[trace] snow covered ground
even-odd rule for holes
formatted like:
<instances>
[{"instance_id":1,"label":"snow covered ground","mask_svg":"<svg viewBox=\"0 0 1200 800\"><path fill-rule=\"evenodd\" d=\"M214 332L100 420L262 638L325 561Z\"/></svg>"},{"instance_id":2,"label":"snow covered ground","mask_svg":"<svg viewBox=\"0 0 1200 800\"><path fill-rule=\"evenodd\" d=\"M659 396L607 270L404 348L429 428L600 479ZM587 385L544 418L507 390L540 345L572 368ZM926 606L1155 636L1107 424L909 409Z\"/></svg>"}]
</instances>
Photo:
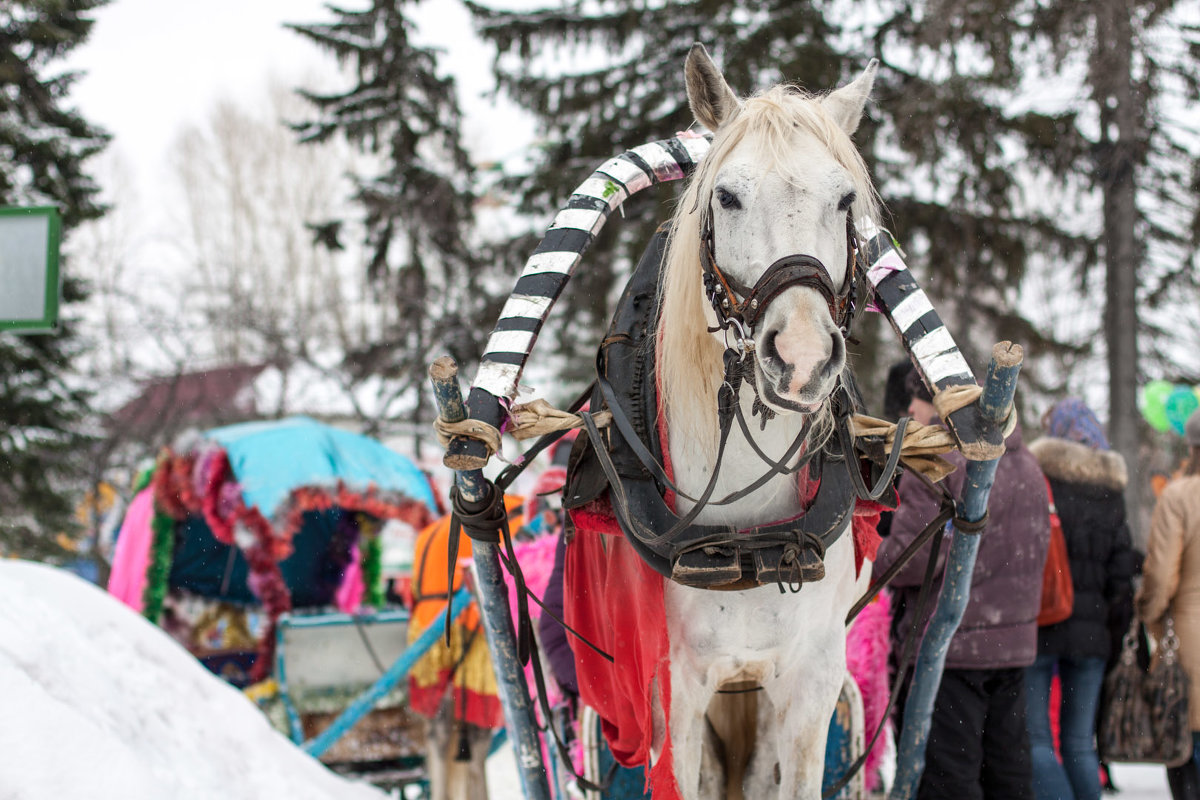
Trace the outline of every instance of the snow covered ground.
<instances>
[{"instance_id":1,"label":"snow covered ground","mask_svg":"<svg viewBox=\"0 0 1200 800\"><path fill-rule=\"evenodd\" d=\"M383 800L385 793L335 776L275 731L245 696L211 674L163 632L96 587L66 572L30 562L0 560L0 686L4 696L0 728L0 800L163 800L256 800L281 796L293 800ZM1162 767L1117 764L1113 778L1121 791L1114 800L1170 800ZM492 800L523 800L510 747L490 758L488 772Z\"/></svg>"},{"instance_id":2,"label":"snow covered ground","mask_svg":"<svg viewBox=\"0 0 1200 800\"><path fill-rule=\"evenodd\" d=\"M1170 800L1164 769L1160 766L1119 764L1114 767L1114 781L1120 793L1104 795L1106 800ZM523 800L518 777L510 748L506 747L489 759L488 772L490 800Z\"/></svg>"},{"instance_id":3,"label":"snow covered ground","mask_svg":"<svg viewBox=\"0 0 1200 800\"><path fill-rule=\"evenodd\" d=\"M1120 792L1106 795L1105 800L1170 800L1164 769L1154 765L1141 765L1119 764L1114 767L1114 781ZM510 748L506 747L489 759L488 772L490 800L523 800L518 777Z\"/></svg>"},{"instance_id":4,"label":"snow covered ground","mask_svg":"<svg viewBox=\"0 0 1200 800\"><path fill-rule=\"evenodd\" d=\"M1114 766L1113 782L1120 791L1114 795L1108 795L1116 800L1171 800L1165 776L1165 768L1154 765L1135 765L1119 764Z\"/></svg>"},{"instance_id":5,"label":"snow covered ground","mask_svg":"<svg viewBox=\"0 0 1200 800\"><path fill-rule=\"evenodd\" d=\"M340 779L275 731L249 699L212 674L164 633L104 591L64 571L28 562L0 560L0 788L2 800L213 800L261 800L268 797L295 800L382 800L387 796L373 788Z\"/></svg>"}]
</instances>

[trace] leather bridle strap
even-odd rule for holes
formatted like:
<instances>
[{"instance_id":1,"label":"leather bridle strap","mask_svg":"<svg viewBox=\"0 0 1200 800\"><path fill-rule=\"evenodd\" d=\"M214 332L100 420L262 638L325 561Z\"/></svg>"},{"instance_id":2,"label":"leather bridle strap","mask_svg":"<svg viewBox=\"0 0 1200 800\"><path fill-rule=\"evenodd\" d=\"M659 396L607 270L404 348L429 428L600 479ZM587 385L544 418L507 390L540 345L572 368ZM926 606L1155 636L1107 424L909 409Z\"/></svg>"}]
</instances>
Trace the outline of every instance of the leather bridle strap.
<instances>
[{"instance_id":1,"label":"leather bridle strap","mask_svg":"<svg viewBox=\"0 0 1200 800\"><path fill-rule=\"evenodd\" d=\"M836 311L840 298L834 288L828 271L819 259L805 254L795 254L781 258L770 265L740 305L743 323L748 328L753 329L771 301L785 290L797 286L804 286L816 289L825 299L836 319Z\"/></svg>"},{"instance_id":2,"label":"leather bridle strap","mask_svg":"<svg viewBox=\"0 0 1200 800\"><path fill-rule=\"evenodd\" d=\"M896 423L896 432L891 451L874 486L868 488L860 471L851 469L851 477L858 495L863 500L878 501L892 488L894 480L902 455L904 433L911 418L903 417ZM835 426L845 452L854 452L854 438L850 428L850 415L847 409L839 409L835 414Z\"/></svg>"},{"instance_id":3,"label":"leather bridle strap","mask_svg":"<svg viewBox=\"0 0 1200 800\"><path fill-rule=\"evenodd\" d=\"M835 289L829 271L818 258L805 254L786 255L770 265L753 287L749 288L724 273L716 263L714 235L711 216L706 213L702 223L700 259L710 297L723 327L728 327L735 318L748 334L753 329L771 301L785 290L799 285L816 289L826 300L832 318L839 327L847 328L852 311L852 296L857 274L857 238L852 221L847 213L847 261L842 286Z\"/></svg>"},{"instance_id":4,"label":"leather bridle strap","mask_svg":"<svg viewBox=\"0 0 1200 800\"><path fill-rule=\"evenodd\" d=\"M773 476L794 474L810 462L815 452L803 454L802 449L811 429L811 420L803 426L778 462L766 455L755 441L748 428L737 393L744 379L742 366L735 354L727 350L724 355L725 367L724 378L719 397L719 446L713 473L702 497L698 499L685 492L676 485L643 442L630 421L615 391L599 369L596 384L612 417L612 422L644 468L661 484L680 497L701 507L706 505L717 506L728 505L741 499L765 485ZM768 467L767 471L750 483L716 500L711 499L711 493L722 465L725 446L733 418L736 418L746 440ZM604 458L607 452L601 453L604 443L598 442L597 457ZM802 454L795 464L787 465L798 454Z\"/></svg>"}]
</instances>

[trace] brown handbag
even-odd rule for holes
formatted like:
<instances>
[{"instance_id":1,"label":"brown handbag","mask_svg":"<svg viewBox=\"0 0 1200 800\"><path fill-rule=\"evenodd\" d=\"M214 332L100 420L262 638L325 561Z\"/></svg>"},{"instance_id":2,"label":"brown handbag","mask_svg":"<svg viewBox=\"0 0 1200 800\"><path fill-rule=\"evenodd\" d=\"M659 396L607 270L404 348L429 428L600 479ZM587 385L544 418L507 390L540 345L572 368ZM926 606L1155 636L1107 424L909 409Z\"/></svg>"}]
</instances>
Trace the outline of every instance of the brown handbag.
<instances>
[{"instance_id":1,"label":"brown handbag","mask_svg":"<svg viewBox=\"0 0 1200 800\"><path fill-rule=\"evenodd\" d=\"M1100 759L1107 762L1161 763L1170 766L1180 766L1193 756L1193 746L1188 713L1188 678L1178 660L1179 643L1170 614L1165 617L1165 631L1150 669L1144 671L1138 664L1136 654L1140 622L1135 618L1123 641L1121 658L1105 679L1103 706L1097 737Z\"/></svg>"},{"instance_id":2,"label":"brown handbag","mask_svg":"<svg viewBox=\"0 0 1200 800\"><path fill-rule=\"evenodd\" d=\"M1053 495L1047 479L1046 485L1049 503L1050 536L1043 576L1041 605L1037 619L1038 626L1046 626L1061 622L1069 618L1073 612L1074 594L1069 562L1069 556L1060 519L1056 511Z\"/></svg>"}]
</instances>

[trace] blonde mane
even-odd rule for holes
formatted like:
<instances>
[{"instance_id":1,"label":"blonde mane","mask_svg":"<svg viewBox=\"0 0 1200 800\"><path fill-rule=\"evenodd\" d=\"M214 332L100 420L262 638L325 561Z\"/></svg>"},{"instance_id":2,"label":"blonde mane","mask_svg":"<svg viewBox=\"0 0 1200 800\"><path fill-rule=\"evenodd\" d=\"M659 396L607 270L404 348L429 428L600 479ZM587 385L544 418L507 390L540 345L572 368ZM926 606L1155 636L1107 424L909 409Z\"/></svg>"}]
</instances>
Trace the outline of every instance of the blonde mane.
<instances>
[{"instance_id":1,"label":"blonde mane","mask_svg":"<svg viewBox=\"0 0 1200 800\"><path fill-rule=\"evenodd\" d=\"M786 86L775 86L744 101L740 110L716 132L712 147L697 173L691 180L673 216L672 234L665 257L658 334L658 364L661 414L673 410L675 423L684 422L680 435L691 437L708 449L715 449L717 434L717 392L722 379L722 344L707 330L709 309L704 297L699 253L701 215L712 193L719 168L736 148L745 143L760 161L795 183L804 182L803 163L795 157L794 138L799 131L814 136L849 174L858 195L852 210L854 220L878 218L879 201L862 158L847 134L822 107L819 98Z\"/></svg>"}]
</instances>

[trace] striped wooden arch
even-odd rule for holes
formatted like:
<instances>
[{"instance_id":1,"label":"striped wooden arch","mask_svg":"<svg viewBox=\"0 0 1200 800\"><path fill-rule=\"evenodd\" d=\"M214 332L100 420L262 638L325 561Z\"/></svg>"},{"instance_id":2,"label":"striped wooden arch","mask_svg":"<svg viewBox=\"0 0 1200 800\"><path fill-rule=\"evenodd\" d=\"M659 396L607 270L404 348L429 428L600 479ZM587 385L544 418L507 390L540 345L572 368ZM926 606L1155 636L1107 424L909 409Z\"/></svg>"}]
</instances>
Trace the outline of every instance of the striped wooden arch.
<instances>
[{"instance_id":1,"label":"striped wooden arch","mask_svg":"<svg viewBox=\"0 0 1200 800\"><path fill-rule=\"evenodd\" d=\"M468 416L502 430L506 406L515 398L520 378L539 334L551 310L587 250L611 214L632 195L655 184L683 179L691 174L710 149L711 136L685 133L634 148L603 164L579 186L550 225L544 237L526 263L489 338L467 400ZM885 315L932 393L954 386L977 384L974 375L935 309L907 268L891 234L868 220L859 221L858 233L865 246L868 279L874 291L876 305ZM459 436L451 442L447 455L476 458L480 467L486 462L486 452L480 442ZM971 423L958 425L959 440L972 440L978 435ZM946 420L955 429L955 419Z\"/></svg>"}]
</instances>

